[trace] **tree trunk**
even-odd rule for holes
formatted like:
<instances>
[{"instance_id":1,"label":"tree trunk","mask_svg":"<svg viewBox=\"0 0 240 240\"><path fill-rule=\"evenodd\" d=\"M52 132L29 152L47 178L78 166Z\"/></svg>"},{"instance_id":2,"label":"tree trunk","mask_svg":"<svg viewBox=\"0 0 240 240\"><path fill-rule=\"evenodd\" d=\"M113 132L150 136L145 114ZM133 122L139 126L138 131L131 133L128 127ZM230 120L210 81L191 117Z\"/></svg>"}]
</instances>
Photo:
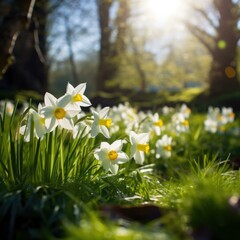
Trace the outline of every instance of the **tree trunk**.
<instances>
[{"instance_id":1,"label":"tree trunk","mask_svg":"<svg viewBox=\"0 0 240 240\"><path fill-rule=\"evenodd\" d=\"M46 8L47 0L38 0L35 5L34 9L31 23L28 29L20 33L17 39L13 50L13 54L15 58L14 62L7 70L3 77L3 80L0 82L1 86L15 91L20 90L33 90L43 94L47 91L47 67L45 59L46 53Z\"/></svg>"},{"instance_id":2,"label":"tree trunk","mask_svg":"<svg viewBox=\"0 0 240 240\"><path fill-rule=\"evenodd\" d=\"M237 45L238 39L236 29L237 31L237 13L234 12L235 7L231 0L218 0L214 2L215 6L219 9L220 16L219 21L219 25L217 29L218 34L216 38L215 45L212 51L213 62L212 63L209 76L209 81L210 91L211 95L218 95L222 93L230 93L239 89L238 75L237 66Z\"/></svg>"},{"instance_id":3,"label":"tree trunk","mask_svg":"<svg viewBox=\"0 0 240 240\"><path fill-rule=\"evenodd\" d=\"M9 10L3 18L0 28L0 53L1 51L0 60L0 77L4 74L9 66L13 63L14 59L12 55L15 45L17 39L20 33L25 30L28 26L31 20L34 4L35 6L35 0L25 0L19 1L15 0L10 3L1 2L1 7ZM10 4L10 6L7 5Z\"/></svg>"},{"instance_id":4,"label":"tree trunk","mask_svg":"<svg viewBox=\"0 0 240 240\"><path fill-rule=\"evenodd\" d=\"M99 21L100 31L100 42L99 65L97 79L97 91L108 91L109 89L108 82L115 79L114 78L118 72L118 68L121 60L121 56L125 50L125 40L127 28L127 21L129 13L129 4L128 0L119 0L119 7L115 21L116 37L115 39L111 39L110 18L110 9L113 1L109 0L98 0ZM115 81L114 85L110 89L112 92L118 85Z\"/></svg>"},{"instance_id":5,"label":"tree trunk","mask_svg":"<svg viewBox=\"0 0 240 240\"><path fill-rule=\"evenodd\" d=\"M107 0L98 0L98 12L99 16L100 38L100 49L99 56L98 73L97 78L96 87L98 91L102 91L106 90L106 83L111 77L112 74L110 57L111 55L111 46L110 39L111 31L109 26L110 14L111 1Z\"/></svg>"},{"instance_id":6,"label":"tree trunk","mask_svg":"<svg viewBox=\"0 0 240 240\"><path fill-rule=\"evenodd\" d=\"M209 74L209 85L210 95L214 97L215 96L239 90L238 74L237 65L237 43L239 39L239 33L238 24L240 11L239 10L239 3L235 2L235 4L233 0L213 0L213 5L216 11L216 18L218 18L218 24L216 25L211 19L206 11L202 9L196 8L194 9L197 11L208 21L211 27L215 29L215 38L211 35L204 29L200 26L197 26L188 22L186 24L193 35L197 37L200 41L208 50L212 57L212 63Z\"/></svg>"}]
</instances>

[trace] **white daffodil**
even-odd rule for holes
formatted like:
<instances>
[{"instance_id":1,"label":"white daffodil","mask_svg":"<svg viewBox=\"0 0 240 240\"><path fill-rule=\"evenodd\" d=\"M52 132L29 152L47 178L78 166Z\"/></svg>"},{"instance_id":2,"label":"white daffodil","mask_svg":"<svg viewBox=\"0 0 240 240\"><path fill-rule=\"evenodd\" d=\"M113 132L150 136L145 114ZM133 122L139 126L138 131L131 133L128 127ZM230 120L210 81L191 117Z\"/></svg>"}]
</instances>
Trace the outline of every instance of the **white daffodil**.
<instances>
[{"instance_id":1,"label":"white daffodil","mask_svg":"<svg viewBox=\"0 0 240 240\"><path fill-rule=\"evenodd\" d=\"M205 131L213 133L216 133L218 129L218 125L219 125L217 120L216 119L208 118L204 121L204 123Z\"/></svg>"},{"instance_id":2,"label":"white daffodil","mask_svg":"<svg viewBox=\"0 0 240 240\"><path fill-rule=\"evenodd\" d=\"M25 142L29 142L30 141L31 129L31 114L29 114L27 118L27 121L25 125L24 123L24 125L20 127L19 132L22 136L23 134L24 140Z\"/></svg>"},{"instance_id":3,"label":"white daffodil","mask_svg":"<svg viewBox=\"0 0 240 240\"><path fill-rule=\"evenodd\" d=\"M163 116L164 115L166 116L173 112L174 109L170 107L166 106L165 105L162 109Z\"/></svg>"},{"instance_id":4,"label":"white daffodil","mask_svg":"<svg viewBox=\"0 0 240 240\"><path fill-rule=\"evenodd\" d=\"M152 114L150 115L149 116L152 122L152 127L154 132L158 137L161 133L162 128L163 130L163 123L162 119L159 118L159 114L157 113L156 112L153 116Z\"/></svg>"},{"instance_id":5,"label":"white daffodil","mask_svg":"<svg viewBox=\"0 0 240 240\"><path fill-rule=\"evenodd\" d=\"M108 113L110 108L109 107L105 107L98 112L92 109L91 108L92 115L93 113L94 120L92 124L91 137L95 137L100 133L102 133L106 138L110 138L109 129L111 125L112 121L112 119L108 117Z\"/></svg>"},{"instance_id":6,"label":"white daffodil","mask_svg":"<svg viewBox=\"0 0 240 240\"><path fill-rule=\"evenodd\" d=\"M175 128L178 134L179 133L184 132L188 132L189 130L189 122L184 116L182 113L177 113L172 116L172 122L175 127Z\"/></svg>"},{"instance_id":7,"label":"white daffodil","mask_svg":"<svg viewBox=\"0 0 240 240\"><path fill-rule=\"evenodd\" d=\"M4 110L6 114L10 116L11 116L14 110L14 104L10 101L5 100L1 100L0 103L0 114L3 114Z\"/></svg>"},{"instance_id":8,"label":"white daffodil","mask_svg":"<svg viewBox=\"0 0 240 240\"><path fill-rule=\"evenodd\" d=\"M213 119L217 119L215 120L219 119L219 118L221 114L220 113L220 109L216 107L215 108L211 106L208 107L208 112L207 117Z\"/></svg>"},{"instance_id":9,"label":"white daffodil","mask_svg":"<svg viewBox=\"0 0 240 240\"><path fill-rule=\"evenodd\" d=\"M127 101L123 106L123 104L119 105L119 110L121 114L122 123L123 123L126 129L125 130L125 131L128 135L132 129L138 127L138 118L137 111L134 107L133 109Z\"/></svg>"},{"instance_id":10,"label":"white daffodil","mask_svg":"<svg viewBox=\"0 0 240 240\"><path fill-rule=\"evenodd\" d=\"M75 105L71 104L69 104L71 101L72 96L68 94L66 94L58 99L56 98L51 94L47 92L44 97L44 101L45 105L42 109L41 112L43 115L45 119L45 125L47 129L48 133L54 130L58 125L65 129L72 130L74 126L74 124L72 118L76 116L79 112L79 107Z\"/></svg>"},{"instance_id":11,"label":"white daffodil","mask_svg":"<svg viewBox=\"0 0 240 240\"><path fill-rule=\"evenodd\" d=\"M149 133L143 133L137 134L136 132L132 131L131 131L129 135L131 145L130 154L130 158L132 158L133 157L136 163L139 164L143 164L143 163L145 159L145 152L146 154L148 153L150 148L149 147L148 140L149 142Z\"/></svg>"},{"instance_id":12,"label":"white daffodil","mask_svg":"<svg viewBox=\"0 0 240 240\"><path fill-rule=\"evenodd\" d=\"M169 158L171 157L172 145L172 137L168 137L167 135L164 135L161 139L157 140L156 145L156 158L161 158L159 157L165 158Z\"/></svg>"},{"instance_id":13,"label":"white daffodil","mask_svg":"<svg viewBox=\"0 0 240 240\"><path fill-rule=\"evenodd\" d=\"M102 162L102 165L106 172L110 170L112 174L117 174L119 166L118 165L118 164L122 164L128 161L129 159L128 155L124 152L122 150L121 152L123 143L122 140L117 140L110 144L106 142L102 142L99 148L95 150L94 155L96 159Z\"/></svg>"},{"instance_id":14,"label":"white daffodil","mask_svg":"<svg viewBox=\"0 0 240 240\"><path fill-rule=\"evenodd\" d=\"M31 116L33 116L34 132L34 136L39 139L39 138L42 139L46 132L45 119L43 115L41 114L40 114L42 107L42 106L40 103L38 106L38 112L32 109L29 110L29 114L27 119L27 123L24 125L20 127L20 134L23 135L24 135L24 141L28 142L30 141L31 127L32 120Z\"/></svg>"},{"instance_id":15,"label":"white daffodil","mask_svg":"<svg viewBox=\"0 0 240 240\"><path fill-rule=\"evenodd\" d=\"M180 108L179 112L183 114L185 118L189 118L190 114L191 114L191 110L186 104L182 104Z\"/></svg>"},{"instance_id":16,"label":"white daffodil","mask_svg":"<svg viewBox=\"0 0 240 240\"><path fill-rule=\"evenodd\" d=\"M235 117L235 115L232 108L231 107L227 108L228 107L223 107L222 110L222 121L225 125L226 124L230 122L233 122Z\"/></svg>"},{"instance_id":17,"label":"white daffodil","mask_svg":"<svg viewBox=\"0 0 240 240\"><path fill-rule=\"evenodd\" d=\"M91 102L90 101L84 94L86 87L86 83L82 83L78 85L78 86L74 88L70 83L68 83L66 93L70 95L71 95L71 100L72 104L75 104L80 107L87 107L91 106Z\"/></svg>"},{"instance_id":18,"label":"white daffodil","mask_svg":"<svg viewBox=\"0 0 240 240\"><path fill-rule=\"evenodd\" d=\"M41 138L45 135L47 130L45 124L45 119L43 115L41 113L42 106L40 103L38 106L38 112L34 111L32 112L33 116L34 124L34 128L35 134L37 138Z\"/></svg>"}]
</instances>

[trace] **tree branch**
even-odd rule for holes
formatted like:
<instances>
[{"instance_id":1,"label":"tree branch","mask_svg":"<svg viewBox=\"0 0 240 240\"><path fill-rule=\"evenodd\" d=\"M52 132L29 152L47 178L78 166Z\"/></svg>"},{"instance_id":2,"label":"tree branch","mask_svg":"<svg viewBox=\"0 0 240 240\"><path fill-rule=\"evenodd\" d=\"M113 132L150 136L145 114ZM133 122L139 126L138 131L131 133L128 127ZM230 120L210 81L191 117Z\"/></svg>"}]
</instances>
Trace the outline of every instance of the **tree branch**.
<instances>
[{"instance_id":1,"label":"tree branch","mask_svg":"<svg viewBox=\"0 0 240 240\"><path fill-rule=\"evenodd\" d=\"M0 54L1 52L0 59L0 76L2 76L6 71L9 66L14 62L14 58L12 54L13 50L15 46L15 43L18 37L19 33L28 27L32 16L33 8L35 4L35 0L28 0L18 1L16 0L16 2L12 3L12 8L8 15L4 18L2 25L0 28Z\"/></svg>"},{"instance_id":2,"label":"tree branch","mask_svg":"<svg viewBox=\"0 0 240 240\"><path fill-rule=\"evenodd\" d=\"M210 54L213 54L213 47L211 43L214 39L212 36L202 29L190 23L185 22L185 24L190 32L206 47Z\"/></svg>"},{"instance_id":3,"label":"tree branch","mask_svg":"<svg viewBox=\"0 0 240 240\"><path fill-rule=\"evenodd\" d=\"M193 9L201 14L207 21L210 25L212 27L216 30L217 27L213 21L209 16L207 13L208 12L204 10L195 6L192 6Z\"/></svg>"}]
</instances>

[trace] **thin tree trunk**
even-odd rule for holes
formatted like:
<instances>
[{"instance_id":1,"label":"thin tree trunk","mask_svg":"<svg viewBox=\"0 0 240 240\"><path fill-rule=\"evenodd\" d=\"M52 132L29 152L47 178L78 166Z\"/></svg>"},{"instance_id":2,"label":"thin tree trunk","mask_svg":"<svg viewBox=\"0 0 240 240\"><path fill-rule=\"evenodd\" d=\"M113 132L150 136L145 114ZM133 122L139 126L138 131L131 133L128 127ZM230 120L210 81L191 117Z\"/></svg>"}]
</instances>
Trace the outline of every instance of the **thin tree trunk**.
<instances>
[{"instance_id":1,"label":"thin tree trunk","mask_svg":"<svg viewBox=\"0 0 240 240\"><path fill-rule=\"evenodd\" d=\"M110 37L111 31L109 27L110 15L110 13L111 1L105 0L98 0L98 12L99 16L100 36L100 47L99 58L98 73L97 78L96 87L98 91L103 91L107 89L106 84L107 80L109 80L111 65L110 67L111 62L109 58L111 56L110 49L111 51Z\"/></svg>"}]
</instances>

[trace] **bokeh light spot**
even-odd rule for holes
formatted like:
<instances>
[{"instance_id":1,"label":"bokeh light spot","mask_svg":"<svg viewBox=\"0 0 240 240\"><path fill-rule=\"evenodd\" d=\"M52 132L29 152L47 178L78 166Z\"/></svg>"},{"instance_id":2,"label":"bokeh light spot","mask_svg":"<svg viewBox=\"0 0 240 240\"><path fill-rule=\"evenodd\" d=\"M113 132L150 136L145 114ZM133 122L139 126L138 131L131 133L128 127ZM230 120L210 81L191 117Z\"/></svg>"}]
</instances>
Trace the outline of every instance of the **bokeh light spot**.
<instances>
[{"instance_id":1,"label":"bokeh light spot","mask_svg":"<svg viewBox=\"0 0 240 240\"><path fill-rule=\"evenodd\" d=\"M225 49L227 45L227 43L223 40L219 40L217 44L218 48L221 49Z\"/></svg>"},{"instance_id":2,"label":"bokeh light spot","mask_svg":"<svg viewBox=\"0 0 240 240\"><path fill-rule=\"evenodd\" d=\"M236 72L233 67L229 66L225 68L225 73L228 78L232 78L236 76Z\"/></svg>"}]
</instances>

